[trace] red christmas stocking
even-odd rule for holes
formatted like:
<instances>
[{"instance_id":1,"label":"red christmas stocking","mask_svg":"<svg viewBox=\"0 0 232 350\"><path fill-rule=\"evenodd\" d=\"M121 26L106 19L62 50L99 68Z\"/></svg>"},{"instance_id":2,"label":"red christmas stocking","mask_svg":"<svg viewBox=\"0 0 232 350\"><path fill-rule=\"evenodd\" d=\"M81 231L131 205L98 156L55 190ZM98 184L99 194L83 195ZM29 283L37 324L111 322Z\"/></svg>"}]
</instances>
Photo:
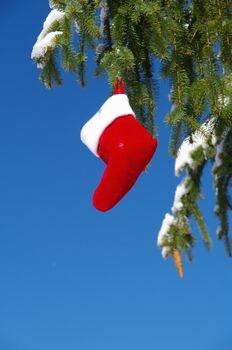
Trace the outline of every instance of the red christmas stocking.
<instances>
[{"instance_id":1,"label":"red christmas stocking","mask_svg":"<svg viewBox=\"0 0 232 350\"><path fill-rule=\"evenodd\" d=\"M135 115L129 104L128 98L124 93L124 88L121 80L115 90L116 94L109 98L95 115L83 127L81 133L81 139L86 145L96 156L101 158L107 165L102 178L93 196L93 204L96 209L104 212L114 207L126 194L132 187L145 167L150 161L157 147L157 140L152 138L148 131L135 119Z\"/></svg>"}]
</instances>

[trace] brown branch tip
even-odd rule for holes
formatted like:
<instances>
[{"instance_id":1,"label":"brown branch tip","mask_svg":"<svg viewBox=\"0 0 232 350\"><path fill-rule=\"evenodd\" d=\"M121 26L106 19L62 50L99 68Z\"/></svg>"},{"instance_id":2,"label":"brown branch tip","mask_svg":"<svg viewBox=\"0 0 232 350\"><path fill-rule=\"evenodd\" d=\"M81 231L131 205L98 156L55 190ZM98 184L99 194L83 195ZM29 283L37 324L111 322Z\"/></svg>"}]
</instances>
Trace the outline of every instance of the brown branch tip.
<instances>
[{"instance_id":1,"label":"brown branch tip","mask_svg":"<svg viewBox=\"0 0 232 350\"><path fill-rule=\"evenodd\" d=\"M184 274L183 266L182 261L181 255L178 249L177 248L173 248L172 250L172 254L174 262L180 278L183 278Z\"/></svg>"}]
</instances>

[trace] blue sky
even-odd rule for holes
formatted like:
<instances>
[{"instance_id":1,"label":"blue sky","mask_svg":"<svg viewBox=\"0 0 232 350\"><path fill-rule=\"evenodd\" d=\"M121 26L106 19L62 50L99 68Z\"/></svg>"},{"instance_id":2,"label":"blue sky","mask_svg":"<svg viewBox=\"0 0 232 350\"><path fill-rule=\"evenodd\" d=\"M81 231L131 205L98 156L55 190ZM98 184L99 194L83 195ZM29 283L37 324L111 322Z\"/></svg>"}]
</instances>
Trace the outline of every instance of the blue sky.
<instances>
[{"instance_id":1,"label":"blue sky","mask_svg":"<svg viewBox=\"0 0 232 350\"><path fill-rule=\"evenodd\" d=\"M211 254L206 251L196 229L197 246L194 251L194 262L190 265L185 261L185 276L183 280L179 279L171 260L164 261L156 244L157 235L166 212L170 210L176 186L179 180L174 177L174 162L168 155L169 128L161 122L170 108L167 98L168 84L162 84L157 116L159 128L159 145L148 174L143 174L129 194L109 213L99 213L92 207L91 197L104 169L104 164L90 153L80 140L79 135L82 125L94 114L109 95L109 87L106 79L94 79L94 63L89 61L88 86L80 90L73 75L63 74L64 86L50 91L46 90L38 79L39 72L30 59L31 50L49 10L46 0L31 2L24 0L19 2L1 2L1 40L0 167L0 350L7 350L129 350L177 349L182 350L232 350L232 321L231 310L232 280L231 275L232 261L226 257L223 244L215 239L217 222L212 213L214 202L210 169L204 175L205 198L202 204L214 245Z\"/></svg>"}]
</instances>

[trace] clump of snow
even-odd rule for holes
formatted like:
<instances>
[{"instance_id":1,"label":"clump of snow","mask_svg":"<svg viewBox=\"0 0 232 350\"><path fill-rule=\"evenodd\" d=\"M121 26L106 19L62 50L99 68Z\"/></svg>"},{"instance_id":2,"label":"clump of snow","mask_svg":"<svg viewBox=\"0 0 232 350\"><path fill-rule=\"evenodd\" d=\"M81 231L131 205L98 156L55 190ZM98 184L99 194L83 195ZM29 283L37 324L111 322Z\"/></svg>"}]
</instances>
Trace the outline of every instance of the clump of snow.
<instances>
[{"instance_id":1,"label":"clump of snow","mask_svg":"<svg viewBox=\"0 0 232 350\"><path fill-rule=\"evenodd\" d=\"M212 168L212 172L214 173L216 169L220 167L222 165L222 161L223 157L222 158L223 152L223 150L226 137L229 131L229 127L228 129L227 127L222 136L221 142L217 145L215 157L214 163ZM215 143L216 144L217 142L217 138Z\"/></svg>"},{"instance_id":2,"label":"clump of snow","mask_svg":"<svg viewBox=\"0 0 232 350\"><path fill-rule=\"evenodd\" d=\"M191 156L191 155L199 145L192 143L190 143L189 137L188 139L184 140L179 150L178 155L175 162L175 175L178 176L179 176L186 165L187 165L191 168L194 168L193 160Z\"/></svg>"},{"instance_id":3,"label":"clump of snow","mask_svg":"<svg viewBox=\"0 0 232 350\"><path fill-rule=\"evenodd\" d=\"M100 33L103 37L104 34L104 31L105 21L107 17L107 13L106 9L107 5L106 1L102 1L101 4L102 8L101 6L100 17L100 26L99 31L100 29Z\"/></svg>"},{"instance_id":4,"label":"clump of snow","mask_svg":"<svg viewBox=\"0 0 232 350\"><path fill-rule=\"evenodd\" d=\"M166 246L162 248L162 252L161 253L163 258L166 259L168 258L171 253L171 248L167 246Z\"/></svg>"},{"instance_id":5,"label":"clump of snow","mask_svg":"<svg viewBox=\"0 0 232 350\"><path fill-rule=\"evenodd\" d=\"M50 47L54 47L55 45L55 40L57 36L63 34L63 32L61 31L56 31L54 32L48 33L44 38L40 40L34 45L32 53L32 58L39 58L44 56L47 51L48 48Z\"/></svg>"},{"instance_id":6,"label":"clump of snow","mask_svg":"<svg viewBox=\"0 0 232 350\"><path fill-rule=\"evenodd\" d=\"M188 166L193 170L194 170L196 165L194 159L192 158L192 154L200 147L202 147L203 151L206 151L208 147L208 142L207 142L210 137L211 139L213 135L213 131L214 119L209 120L211 121L207 121L201 126L200 130L195 131L193 135L192 136L192 141L194 142L190 142L190 137L187 137L183 142L180 148L176 159L175 166L175 176L179 176L185 167Z\"/></svg>"},{"instance_id":7,"label":"clump of snow","mask_svg":"<svg viewBox=\"0 0 232 350\"><path fill-rule=\"evenodd\" d=\"M104 25L106 17L106 12L104 7L101 8L100 17L100 26L99 31L100 29L100 34L103 35L104 33Z\"/></svg>"},{"instance_id":8,"label":"clump of snow","mask_svg":"<svg viewBox=\"0 0 232 350\"><path fill-rule=\"evenodd\" d=\"M100 55L100 53L101 55L105 47L105 45L100 43L101 44L98 44L95 51L96 51L96 56Z\"/></svg>"},{"instance_id":9,"label":"clump of snow","mask_svg":"<svg viewBox=\"0 0 232 350\"><path fill-rule=\"evenodd\" d=\"M49 13L43 25L43 28L37 39L37 41L34 46L31 54L31 58L34 59L38 59L44 56L47 51L49 47L54 47L55 45L55 41L56 37L63 34L63 32L61 31L56 31L48 33L52 25L57 21L59 21L64 17L65 13L54 9ZM43 67L43 64L39 63L38 66L39 68Z\"/></svg>"},{"instance_id":10,"label":"clump of snow","mask_svg":"<svg viewBox=\"0 0 232 350\"><path fill-rule=\"evenodd\" d=\"M175 213L183 208L183 205L182 200L185 195L189 193L189 187L187 186L189 179L189 177L187 177L181 182L182 183L177 186L174 199L174 202L171 210L174 215Z\"/></svg>"},{"instance_id":11,"label":"clump of snow","mask_svg":"<svg viewBox=\"0 0 232 350\"><path fill-rule=\"evenodd\" d=\"M164 244L166 239L169 239L169 231L171 226L175 224L175 218L173 216L168 213L165 216L164 221L163 219L162 225L160 231L158 235L157 243L159 247L162 247Z\"/></svg>"},{"instance_id":12,"label":"clump of snow","mask_svg":"<svg viewBox=\"0 0 232 350\"><path fill-rule=\"evenodd\" d=\"M65 13L55 9L53 9L49 14L46 19L43 25L43 28L37 39L38 41L44 38L48 32L50 28L54 23L54 22L59 21L64 17Z\"/></svg>"},{"instance_id":13,"label":"clump of snow","mask_svg":"<svg viewBox=\"0 0 232 350\"><path fill-rule=\"evenodd\" d=\"M213 172L222 165L222 158L224 142L224 138L218 145L216 151L215 159L212 169Z\"/></svg>"}]
</instances>

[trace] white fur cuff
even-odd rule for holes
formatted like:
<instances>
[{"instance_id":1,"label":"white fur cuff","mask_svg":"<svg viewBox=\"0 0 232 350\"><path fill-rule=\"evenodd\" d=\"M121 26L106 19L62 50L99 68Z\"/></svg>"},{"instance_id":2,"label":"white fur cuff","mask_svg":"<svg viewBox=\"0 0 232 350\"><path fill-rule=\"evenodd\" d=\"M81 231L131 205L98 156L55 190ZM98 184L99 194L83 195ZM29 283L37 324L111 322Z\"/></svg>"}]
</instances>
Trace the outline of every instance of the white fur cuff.
<instances>
[{"instance_id":1,"label":"white fur cuff","mask_svg":"<svg viewBox=\"0 0 232 350\"><path fill-rule=\"evenodd\" d=\"M117 94L110 97L102 106L99 110L83 127L81 131L81 140L90 150L93 153L98 157L97 151L98 147L99 140L106 127L110 125L116 118L128 115L133 115L135 118L135 115L129 103L127 95L123 94Z\"/></svg>"}]
</instances>

